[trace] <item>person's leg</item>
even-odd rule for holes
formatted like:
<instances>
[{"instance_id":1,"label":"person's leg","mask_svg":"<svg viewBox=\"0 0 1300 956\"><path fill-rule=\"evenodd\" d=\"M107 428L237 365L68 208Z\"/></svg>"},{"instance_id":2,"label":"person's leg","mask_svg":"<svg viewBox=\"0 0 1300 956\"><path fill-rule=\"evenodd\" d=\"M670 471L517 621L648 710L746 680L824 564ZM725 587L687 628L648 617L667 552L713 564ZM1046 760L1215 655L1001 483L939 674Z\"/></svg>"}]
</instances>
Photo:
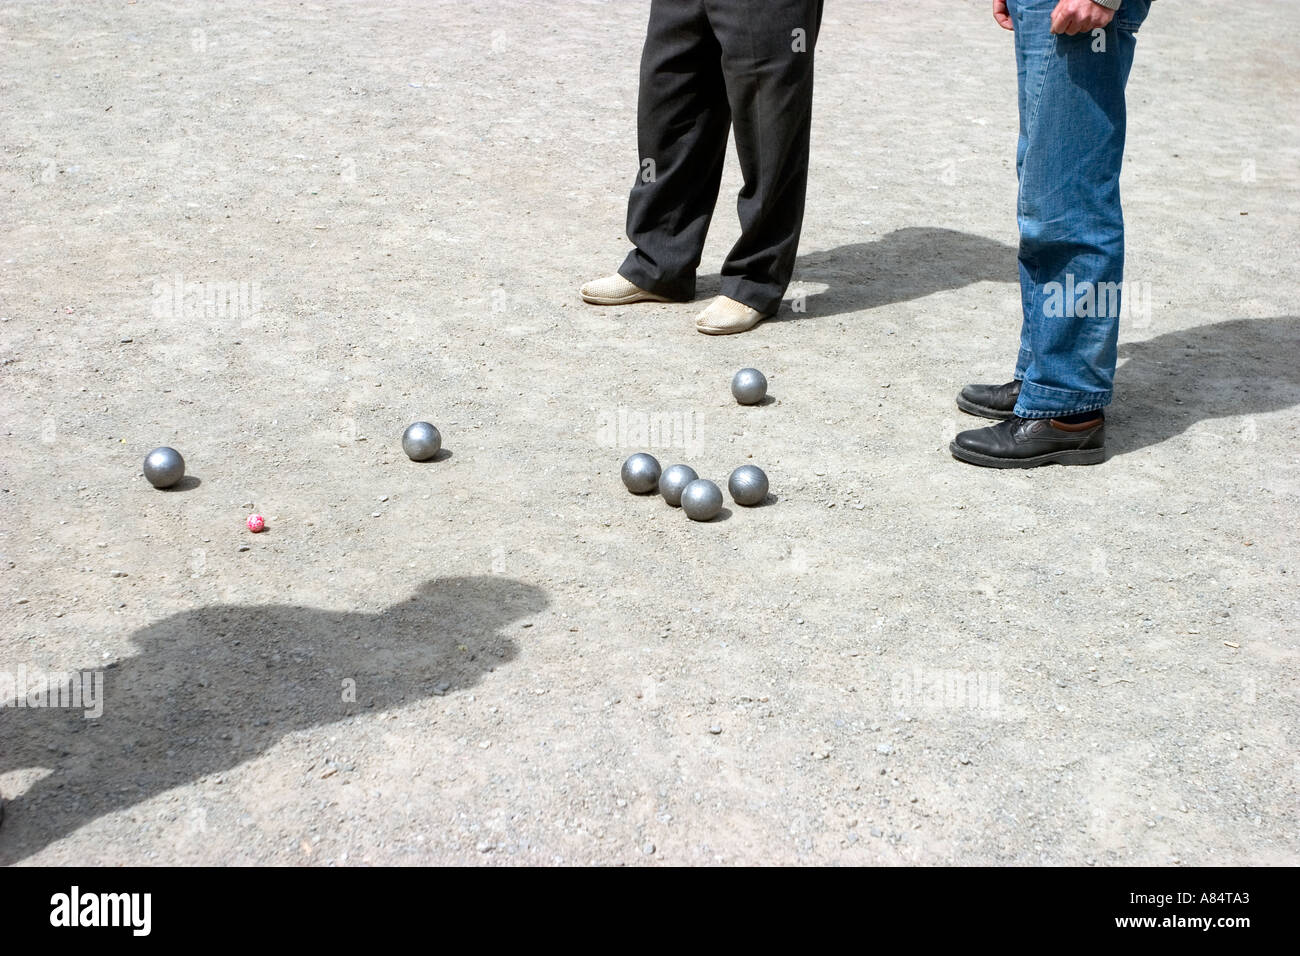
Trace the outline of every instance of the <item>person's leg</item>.
<instances>
[{"instance_id":1,"label":"person's leg","mask_svg":"<svg viewBox=\"0 0 1300 956\"><path fill-rule=\"evenodd\" d=\"M1029 55L1028 49L1043 50L1047 42L1039 36L1032 43L1024 42L1018 30L1013 34L1017 71L1017 96L1019 127L1016 155L1017 182L1021 182L1028 143L1028 112L1026 106L1032 66L1034 91L1041 90L1042 74L1046 67L1045 57ZM1018 262L1018 277L1020 286L1022 323L1019 348L1013 378L1016 383L1022 382L1032 356L1029 346L1028 335L1029 329L1023 317L1029 314L1035 291L1035 283L1022 257ZM1008 8L1014 20L1020 5L1019 0L1008 0ZM1010 390L1015 393L1011 395L1012 409L1019 390L1019 385ZM1010 415L1011 407L1005 413Z\"/></svg>"},{"instance_id":2,"label":"person's leg","mask_svg":"<svg viewBox=\"0 0 1300 956\"><path fill-rule=\"evenodd\" d=\"M726 87L744 184L737 203L742 233L723 265L721 294L766 315L776 312L792 276L802 223L808 172L815 48L823 5L822 0L770 0L758 5L740 0L704 0L710 23L721 44Z\"/></svg>"},{"instance_id":3,"label":"person's leg","mask_svg":"<svg viewBox=\"0 0 1300 956\"><path fill-rule=\"evenodd\" d=\"M1057 0L1014 0L1009 5L1013 18L1021 92L1021 134L1017 153L1020 242L1019 259L1024 305L1024 320L1016 378L1023 379L1014 412L1020 418L1055 418L1100 410L1112 401L1125 247L1119 183L1125 135L1125 87L1133 60L1136 29L1146 14L1149 0L1127 0L1106 30L1069 36L1051 34L1050 17Z\"/></svg>"},{"instance_id":4,"label":"person's leg","mask_svg":"<svg viewBox=\"0 0 1300 956\"><path fill-rule=\"evenodd\" d=\"M1136 31L1148 12L1149 0L1127 0L1107 29L1073 36L1052 35L1049 21L1057 0L1007 0L1014 26L1018 73L1020 129L1017 157L1023 325L1014 382L998 387L968 386L959 398L959 407L989 417L1010 416L999 425L959 433L949 447L956 458L976 464L1002 468L1026 468L1049 463L1092 464L1104 460L1105 425L1101 410L1112 400L1123 268L1123 226L1118 184L1125 136L1125 87L1132 63Z\"/></svg>"},{"instance_id":5,"label":"person's leg","mask_svg":"<svg viewBox=\"0 0 1300 956\"><path fill-rule=\"evenodd\" d=\"M704 0L653 0L642 59L638 103L638 143L640 162L628 203L627 236L635 246L617 272L640 288L676 301L694 298L696 273L718 193L725 157L730 115L721 67L721 50L707 20Z\"/></svg>"}]
</instances>

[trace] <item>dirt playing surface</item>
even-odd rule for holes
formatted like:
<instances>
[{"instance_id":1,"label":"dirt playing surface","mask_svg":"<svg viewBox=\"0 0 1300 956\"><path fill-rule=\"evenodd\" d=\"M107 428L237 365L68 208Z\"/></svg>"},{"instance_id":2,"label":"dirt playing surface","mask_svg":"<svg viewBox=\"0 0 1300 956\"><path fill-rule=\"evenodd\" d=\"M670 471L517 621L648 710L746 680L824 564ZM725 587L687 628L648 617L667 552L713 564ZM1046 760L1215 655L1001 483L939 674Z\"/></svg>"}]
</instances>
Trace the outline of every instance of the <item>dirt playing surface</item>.
<instances>
[{"instance_id":1,"label":"dirt playing surface","mask_svg":"<svg viewBox=\"0 0 1300 956\"><path fill-rule=\"evenodd\" d=\"M1299 7L1276 3L1157 2L1141 31L1132 81L1125 189L1131 295L1104 465L1001 473L955 463L946 447L955 430L979 425L952 404L961 384L1009 378L1018 335L1014 205L1015 72L1011 43L982 2L828 3L819 49L810 195L791 310L739 337L696 334L696 304L590 308L575 290L622 261L624 201L636 171L635 97L647 2L11 3L0 8L0 224L0 674L104 671L104 710L0 708L0 861L14 863L752 863L1297 864L1300 341L1295 253L1300 244ZM621 488L620 462L641 449L720 481L744 462L767 470L774 500L703 525ZM703 300L737 231L733 154L703 266ZM139 474L145 452L161 444L182 450L191 479L174 492L153 490ZM401 430L422 418L441 428L447 455L418 465L401 454ZM766 372L772 403L737 406L727 384L742 365ZM263 535L244 529L251 511L267 516Z\"/></svg>"}]
</instances>

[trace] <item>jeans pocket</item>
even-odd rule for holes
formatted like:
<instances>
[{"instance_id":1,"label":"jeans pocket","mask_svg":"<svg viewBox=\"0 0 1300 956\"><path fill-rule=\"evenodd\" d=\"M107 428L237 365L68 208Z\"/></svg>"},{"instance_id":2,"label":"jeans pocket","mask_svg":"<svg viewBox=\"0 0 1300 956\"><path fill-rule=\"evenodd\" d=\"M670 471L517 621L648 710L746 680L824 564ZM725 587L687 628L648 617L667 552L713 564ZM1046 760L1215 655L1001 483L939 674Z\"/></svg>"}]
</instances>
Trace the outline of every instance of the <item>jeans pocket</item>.
<instances>
[{"instance_id":1,"label":"jeans pocket","mask_svg":"<svg viewBox=\"0 0 1300 956\"><path fill-rule=\"evenodd\" d=\"M1146 18L1150 7L1150 0L1125 0L1113 21L1116 29L1129 33L1136 33Z\"/></svg>"}]
</instances>

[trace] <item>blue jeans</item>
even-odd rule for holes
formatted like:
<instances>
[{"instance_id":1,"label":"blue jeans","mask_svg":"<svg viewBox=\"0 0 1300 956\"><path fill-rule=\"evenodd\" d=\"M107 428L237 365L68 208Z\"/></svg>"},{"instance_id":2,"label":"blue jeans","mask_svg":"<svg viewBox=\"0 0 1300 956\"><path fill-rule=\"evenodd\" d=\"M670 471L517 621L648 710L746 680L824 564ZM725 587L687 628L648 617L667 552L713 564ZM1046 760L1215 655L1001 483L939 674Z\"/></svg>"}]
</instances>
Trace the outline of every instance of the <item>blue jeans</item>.
<instances>
[{"instance_id":1,"label":"blue jeans","mask_svg":"<svg viewBox=\"0 0 1300 956\"><path fill-rule=\"evenodd\" d=\"M1126 128L1125 88L1133 59L1137 30L1149 11L1150 0L1125 0L1106 29L1096 34L1052 35L1049 18L1057 0L1009 0L1018 70L1019 141L1017 146L1019 262L1023 315L1020 348L1014 377L1023 382L1014 414L1026 418L1049 418L1101 409L1112 401L1125 253L1119 183Z\"/></svg>"}]
</instances>

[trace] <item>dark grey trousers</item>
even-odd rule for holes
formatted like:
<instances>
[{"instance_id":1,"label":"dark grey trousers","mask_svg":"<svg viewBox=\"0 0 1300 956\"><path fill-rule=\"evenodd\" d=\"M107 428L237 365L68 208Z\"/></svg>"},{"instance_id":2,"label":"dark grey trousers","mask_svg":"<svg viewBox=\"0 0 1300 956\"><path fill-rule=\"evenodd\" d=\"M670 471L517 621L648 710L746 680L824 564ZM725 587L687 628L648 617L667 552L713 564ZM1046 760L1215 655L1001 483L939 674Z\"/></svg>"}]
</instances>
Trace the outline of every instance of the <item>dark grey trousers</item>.
<instances>
[{"instance_id":1,"label":"dark grey trousers","mask_svg":"<svg viewBox=\"0 0 1300 956\"><path fill-rule=\"evenodd\" d=\"M653 0L641 65L638 111L639 169L628 203L627 233L634 246L618 272L639 287L678 301L694 298L697 269L720 186L729 129L733 126L744 183L737 202L742 234L722 266L722 294L767 314L776 311L792 275L802 223L807 180L815 47L824 0Z\"/></svg>"}]
</instances>

